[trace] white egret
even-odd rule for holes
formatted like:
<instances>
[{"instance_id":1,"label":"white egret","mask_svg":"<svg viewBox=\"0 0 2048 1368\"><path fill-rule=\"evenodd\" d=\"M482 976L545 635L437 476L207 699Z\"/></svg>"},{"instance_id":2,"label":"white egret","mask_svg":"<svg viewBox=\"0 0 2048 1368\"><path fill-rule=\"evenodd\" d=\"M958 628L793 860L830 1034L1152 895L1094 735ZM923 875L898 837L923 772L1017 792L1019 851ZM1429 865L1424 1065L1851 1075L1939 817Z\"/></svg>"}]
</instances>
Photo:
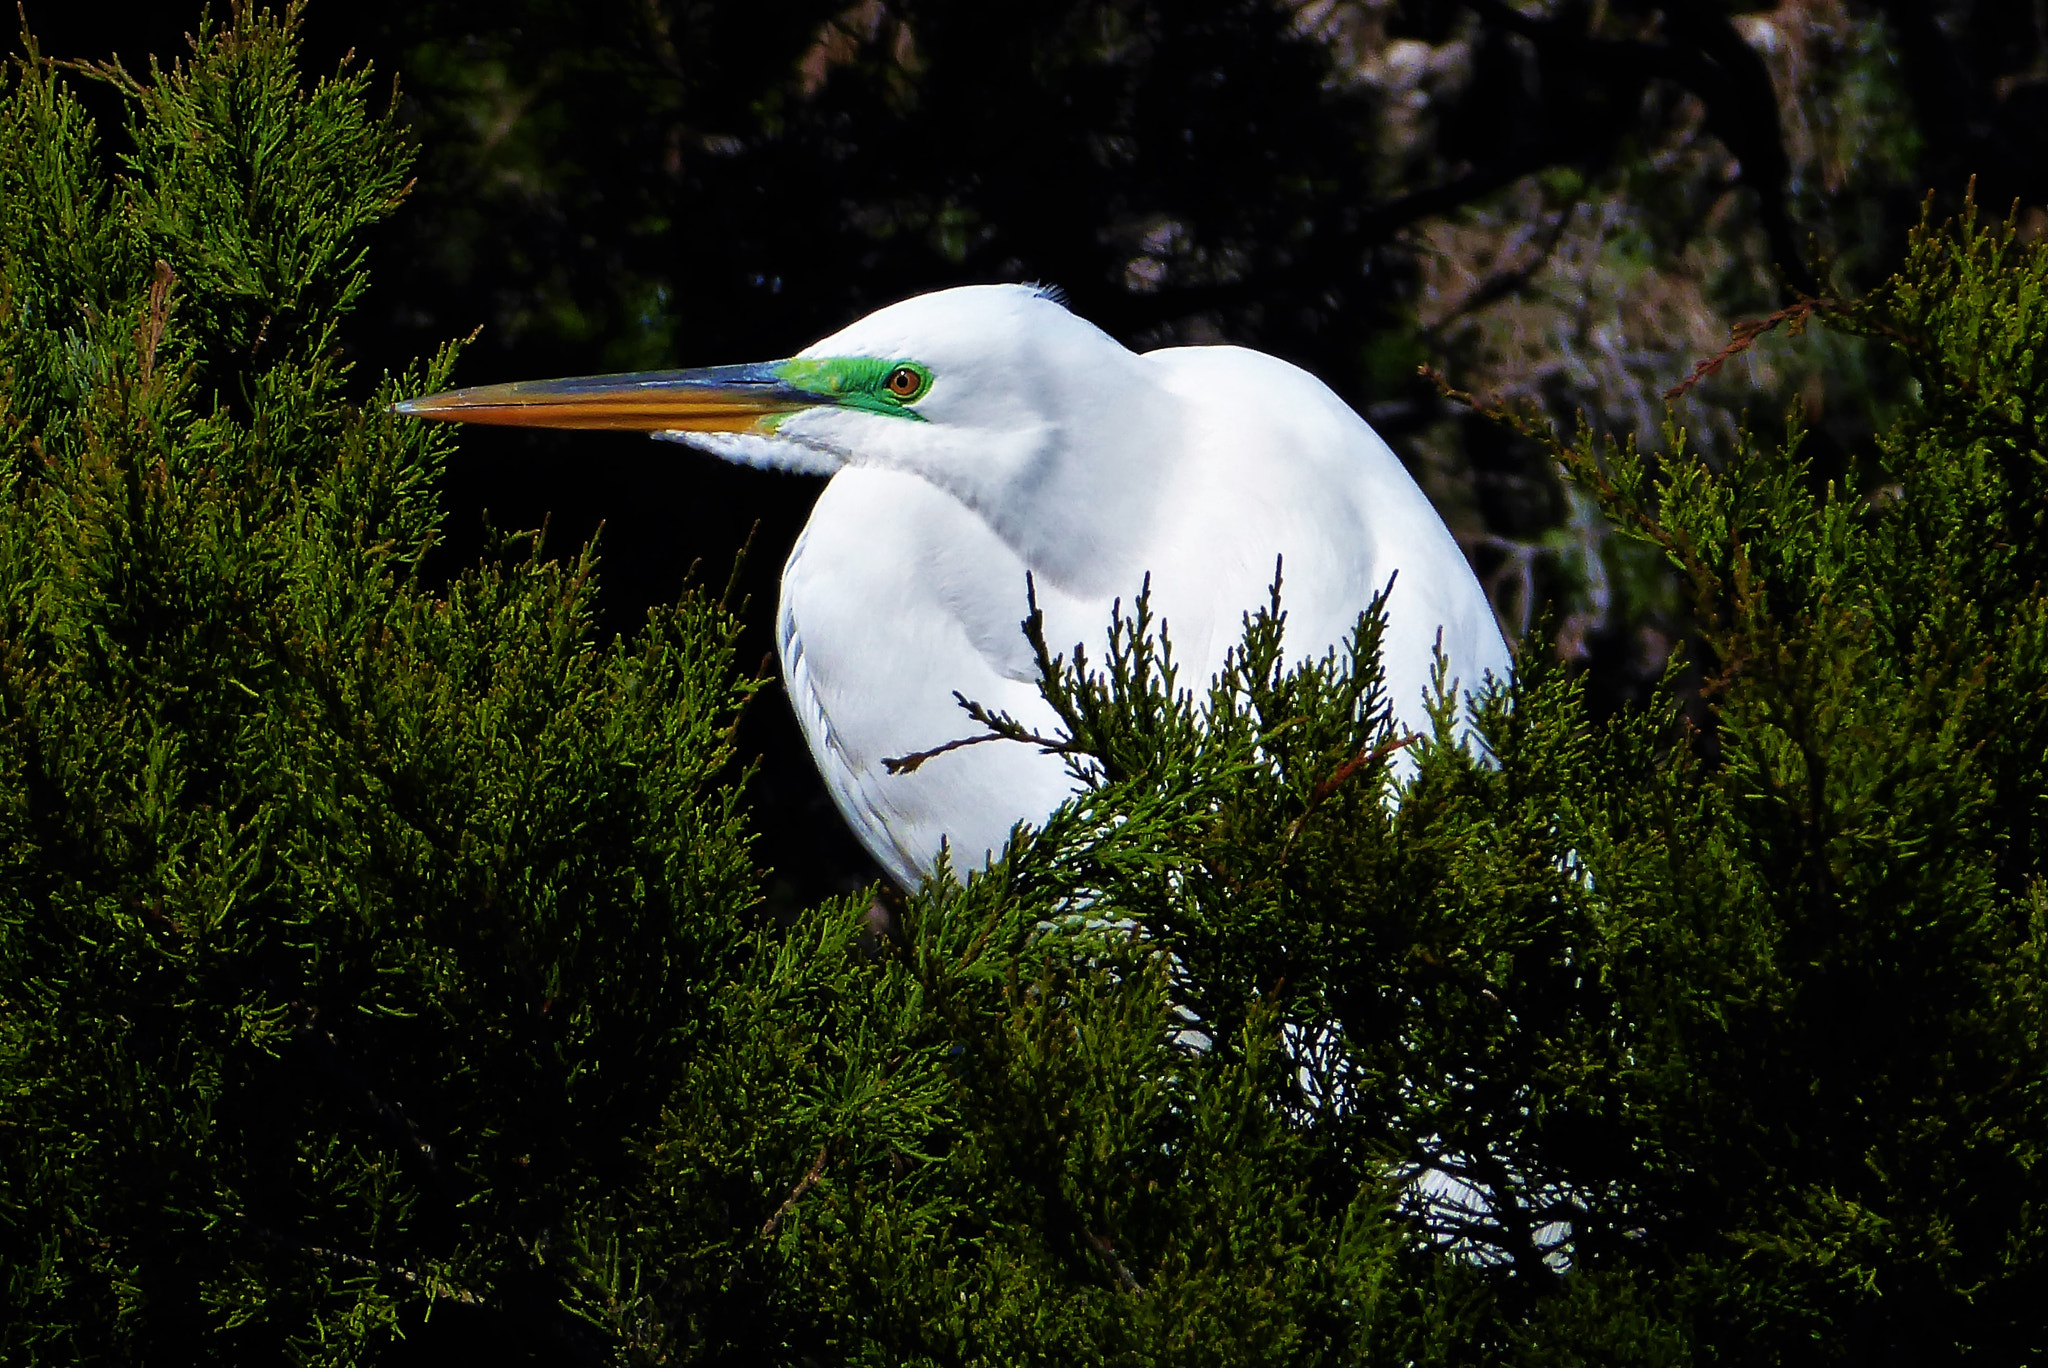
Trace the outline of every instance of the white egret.
<instances>
[{"instance_id":1,"label":"white egret","mask_svg":"<svg viewBox=\"0 0 2048 1368\"><path fill-rule=\"evenodd\" d=\"M954 692L1048 732L1056 723L1039 695L1035 660L1019 628L1032 575L1049 642L1101 652L1114 600L1128 600L1150 572L1153 606L1191 679L1215 673L1284 557L1288 653L1298 662L1343 641L1372 597L1397 574L1382 652L1397 725L1427 731L1424 703L1437 639L1465 690L1507 670L1510 655L1482 590L1443 521L1385 443L1325 385L1295 366L1246 348L1198 345L1134 354L1040 287L1004 285L943 289L877 311L787 360L762 364L494 385L415 399L397 407L413 416L515 425L642 430L748 465L832 476L782 572L777 639L785 688L830 792L863 844L898 883L914 887L949 842L956 866L978 866L1019 820L1040 821L1073 791L1061 759L1017 743L964 747L897 775L882 762L972 733Z\"/></svg>"}]
</instances>

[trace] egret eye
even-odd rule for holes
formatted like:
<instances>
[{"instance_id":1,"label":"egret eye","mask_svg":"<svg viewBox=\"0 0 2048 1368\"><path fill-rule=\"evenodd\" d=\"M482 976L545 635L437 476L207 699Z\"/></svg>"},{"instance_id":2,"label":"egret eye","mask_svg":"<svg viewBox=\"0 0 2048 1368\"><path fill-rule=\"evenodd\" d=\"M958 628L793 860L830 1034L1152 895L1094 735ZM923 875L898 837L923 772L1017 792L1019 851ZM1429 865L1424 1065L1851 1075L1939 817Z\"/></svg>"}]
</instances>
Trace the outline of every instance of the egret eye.
<instances>
[{"instance_id":1,"label":"egret eye","mask_svg":"<svg viewBox=\"0 0 2048 1368\"><path fill-rule=\"evenodd\" d=\"M885 381L886 386L891 393L901 399L909 399L917 395L924 385L924 377L910 366L898 366L890 372Z\"/></svg>"}]
</instances>

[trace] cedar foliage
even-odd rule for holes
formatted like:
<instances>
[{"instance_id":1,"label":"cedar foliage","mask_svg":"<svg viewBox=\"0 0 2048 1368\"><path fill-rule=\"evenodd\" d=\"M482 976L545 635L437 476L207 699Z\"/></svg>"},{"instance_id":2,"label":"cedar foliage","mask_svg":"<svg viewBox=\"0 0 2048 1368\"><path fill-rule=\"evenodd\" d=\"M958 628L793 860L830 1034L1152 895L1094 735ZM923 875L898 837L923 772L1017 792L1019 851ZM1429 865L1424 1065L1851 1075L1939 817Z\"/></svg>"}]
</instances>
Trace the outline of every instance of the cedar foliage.
<instances>
[{"instance_id":1,"label":"cedar foliage","mask_svg":"<svg viewBox=\"0 0 2048 1368\"><path fill-rule=\"evenodd\" d=\"M917 892L892 943L864 941L862 901L829 902L776 925L759 913L731 724L757 685L734 668L734 614L695 593L626 642L595 639L593 550L557 563L518 537L440 590L423 575L449 432L392 418L390 400L442 384L455 352L366 384L336 345L365 284L364 232L402 199L409 148L354 69L308 87L294 71L294 19L241 10L172 70L60 72L30 53L0 95L0 1353L12 1362L437 1361L458 1350L532 1362L1172 1363L2019 1362L2044 1352L2042 804L2048 803L2048 601L2042 595L2048 255L1972 218L1920 232L1897 279L1825 321L1893 343L1918 384L1872 466L1823 483L1789 440L1710 467L1671 428L1657 448L1543 434L1620 528L1669 560L1691 588L1705 705L1689 715L1675 667L1649 707L1600 720L1536 641L1472 712L1491 764L1449 743L1463 722L1444 693L1432 737L1391 736L1371 612L1346 651L1291 667L1280 585L1218 681L1183 681L1140 595L1106 662L1063 657L1030 625L1083 794L988 871ZM88 76L128 97L128 151L113 159L66 89Z\"/></svg>"}]
</instances>

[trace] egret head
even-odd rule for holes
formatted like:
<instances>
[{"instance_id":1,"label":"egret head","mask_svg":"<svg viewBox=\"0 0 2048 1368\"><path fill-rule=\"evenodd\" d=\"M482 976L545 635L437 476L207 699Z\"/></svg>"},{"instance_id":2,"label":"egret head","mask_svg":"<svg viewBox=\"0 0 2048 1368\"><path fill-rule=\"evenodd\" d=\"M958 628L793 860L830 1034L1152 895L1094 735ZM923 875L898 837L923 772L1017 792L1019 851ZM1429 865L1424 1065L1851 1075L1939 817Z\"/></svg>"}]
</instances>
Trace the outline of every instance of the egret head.
<instances>
[{"instance_id":1,"label":"egret head","mask_svg":"<svg viewBox=\"0 0 2048 1368\"><path fill-rule=\"evenodd\" d=\"M1067 309L1055 291L1023 284L960 287L918 296L874 312L788 359L754 364L493 385L428 396L396 405L404 415L494 424L641 431L756 467L826 474L851 466L880 466L919 476L976 510L1023 553L1051 528L1064 528L1060 549L1083 549L1130 535L1152 501L1135 496L1162 473L1148 468L1147 453L1173 449L1178 412L1142 359Z\"/></svg>"}]
</instances>

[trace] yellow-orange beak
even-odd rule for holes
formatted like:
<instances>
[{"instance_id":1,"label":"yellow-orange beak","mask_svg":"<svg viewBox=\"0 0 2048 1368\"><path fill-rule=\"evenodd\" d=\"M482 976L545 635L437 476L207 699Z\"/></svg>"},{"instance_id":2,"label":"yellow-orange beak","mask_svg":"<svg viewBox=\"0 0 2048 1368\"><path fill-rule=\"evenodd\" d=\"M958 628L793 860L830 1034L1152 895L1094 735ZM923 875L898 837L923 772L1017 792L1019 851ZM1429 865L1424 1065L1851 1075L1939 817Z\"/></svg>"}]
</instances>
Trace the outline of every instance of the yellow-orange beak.
<instances>
[{"instance_id":1,"label":"yellow-orange beak","mask_svg":"<svg viewBox=\"0 0 2048 1368\"><path fill-rule=\"evenodd\" d=\"M763 419L832 401L830 397L790 386L780 374L783 362L497 384L435 394L395 404L394 411L408 416L486 424L593 430L735 432L755 431Z\"/></svg>"}]
</instances>

